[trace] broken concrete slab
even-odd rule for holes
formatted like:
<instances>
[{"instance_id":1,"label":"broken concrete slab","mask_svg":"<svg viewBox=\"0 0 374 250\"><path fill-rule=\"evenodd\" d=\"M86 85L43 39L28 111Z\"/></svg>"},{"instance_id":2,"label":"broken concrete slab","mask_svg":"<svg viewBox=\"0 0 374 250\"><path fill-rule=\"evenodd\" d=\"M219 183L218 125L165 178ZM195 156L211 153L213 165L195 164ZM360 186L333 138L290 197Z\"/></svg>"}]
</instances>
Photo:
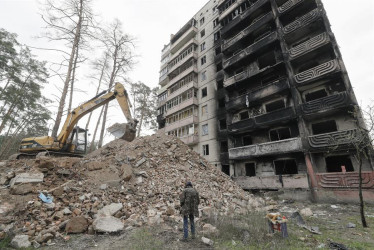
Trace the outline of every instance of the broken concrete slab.
<instances>
[{"instance_id":1,"label":"broken concrete slab","mask_svg":"<svg viewBox=\"0 0 374 250\"><path fill-rule=\"evenodd\" d=\"M213 246L214 242L208 238L204 237L201 238L201 239L204 244L211 246Z\"/></svg>"},{"instance_id":2,"label":"broken concrete slab","mask_svg":"<svg viewBox=\"0 0 374 250\"><path fill-rule=\"evenodd\" d=\"M27 235L16 235L12 240L10 244L11 244L11 246L18 249L19 248L27 248L31 246L31 244L29 240L29 236Z\"/></svg>"},{"instance_id":3,"label":"broken concrete slab","mask_svg":"<svg viewBox=\"0 0 374 250\"><path fill-rule=\"evenodd\" d=\"M106 206L102 208L102 209L98 211L98 217L112 216L113 215L122 209L123 207L122 203L113 203L111 204Z\"/></svg>"},{"instance_id":4,"label":"broken concrete slab","mask_svg":"<svg viewBox=\"0 0 374 250\"><path fill-rule=\"evenodd\" d=\"M138 161L135 165L136 168L140 166L144 163L146 162L146 158L142 158L142 159Z\"/></svg>"},{"instance_id":5,"label":"broken concrete slab","mask_svg":"<svg viewBox=\"0 0 374 250\"><path fill-rule=\"evenodd\" d=\"M10 185L11 187L17 184L26 183L39 183L43 182L44 176L44 174L42 173L20 173L22 174L18 174L10 181Z\"/></svg>"},{"instance_id":6,"label":"broken concrete slab","mask_svg":"<svg viewBox=\"0 0 374 250\"><path fill-rule=\"evenodd\" d=\"M70 219L66 225L65 230L66 233L82 233L86 231L87 231L88 226L88 222L87 219L81 216L79 217L74 217Z\"/></svg>"},{"instance_id":7,"label":"broken concrete slab","mask_svg":"<svg viewBox=\"0 0 374 250\"><path fill-rule=\"evenodd\" d=\"M119 219L112 216L108 217L100 217L94 220L93 224L93 228L96 232L105 233L113 233L121 231L124 229L124 225L122 221Z\"/></svg>"}]
</instances>

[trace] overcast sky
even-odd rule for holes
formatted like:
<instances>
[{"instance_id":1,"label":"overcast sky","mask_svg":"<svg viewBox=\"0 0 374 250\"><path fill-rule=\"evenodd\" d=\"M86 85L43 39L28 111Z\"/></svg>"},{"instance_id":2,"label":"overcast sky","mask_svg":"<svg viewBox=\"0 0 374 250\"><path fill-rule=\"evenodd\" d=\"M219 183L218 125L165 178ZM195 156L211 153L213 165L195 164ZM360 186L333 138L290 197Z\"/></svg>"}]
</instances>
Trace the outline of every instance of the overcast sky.
<instances>
[{"instance_id":1,"label":"overcast sky","mask_svg":"<svg viewBox=\"0 0 374 250\"><path fill-rule=\"evenodd\" d=\"M157 86L158 82L160 66L160 54L164 44L167 44L171 33L177 32L208 0L94 0L94 11L100 15L100 19L104 22L111 22L115 17L123 21L124 31L136 37L138 42L136 52L139 56L138 63L130 74L130 78L134 81L141 81L150 86ZM374 0L323 0L325 8L342 53L348 72L358 100L365 105L374 99L373 95L374 73ZM42 33L44 25L40 17L40 5L37 0L0 0L0 27L12 32L17 33L19 42L36 47L51 47L56 46L34 38ZM52 52L33 50L34 54L38 55L40 60L53 60L56 55ZM87 99L93 95L90 91L83 99L75 100L74 104L78 105L82 100ZM118 120L113 113L108 123L112 124ZM48 87L45 91L47 96L52 89ZM62 84L57 80L53 80L56 85Z\"/></svg>"}]
</instances>

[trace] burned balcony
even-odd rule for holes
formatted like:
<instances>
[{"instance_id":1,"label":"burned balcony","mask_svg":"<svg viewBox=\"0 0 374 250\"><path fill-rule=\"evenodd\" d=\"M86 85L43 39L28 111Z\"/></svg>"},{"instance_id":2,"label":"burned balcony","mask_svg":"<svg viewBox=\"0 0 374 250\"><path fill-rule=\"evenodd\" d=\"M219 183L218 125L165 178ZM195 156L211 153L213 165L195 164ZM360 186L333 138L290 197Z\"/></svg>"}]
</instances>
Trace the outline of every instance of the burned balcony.
<instances>
[{"instance_id":1,"label":"burned balcony","mask_svg":"<svg viewBox=\"0 0 374 250\"><path fill-rule=\"evenodd\" d=\"M328 96L315 100L300 105L300 109L302 114L311 118L315 118L316 117L320 114L326 115L329 111L334 112L338 109L340 108L344 108L350 105L351 102L349 96L347 92L342 92L340 93Z\"/></svg>"},{"instance_id":2,"label":"burned balcony","mask_svg":"<svg viewBox=\"0 0 374 250\"><path fill-rule=\"evenodd\" d=\"M352 148L353 144L353 143L357 142L361 138L359 130L355 129L339 131L334 132L321 134L310 136L308 137L308 141L312 151L338 150L343 149Z\"/></svg>"},{"instance_id":3,"label":"burned balcony","mask_svg":"<svg viewBox=\"0 0 374 250\"><path fill-rule=\"evenodd\" d=\"M282 109L261 115L257 116L244 120L239 121L232 124L228 126L228 131L232 134L237 132L250 131L260 128L265 128L275 124L288 121L296 118L296 114L294 108L292 107L289 107Z\"/></svg>"},{"instance_id":4,"label":"burned balcony","mask_svg":"<svg viewBox=\"0 0 374 250\"><path fill-rule=\"evenodd\" d=\"M273 20L274 17L272 12L270 12L259 18L254 20L249 26L230 39L224 40L222 48L224 51L236 45L242 39L246 37L256 30L263 26L265 24L272 20Z\"/></svg>"},{"instance_id":5,"label":"burned balcony","mask_svg":"<svg viewBox=\"0 0 374 250\"><path fill-rule=\"evenodd\" d=\"M221 53L217 55L215 55L214 60L215 64L219 64L217 63L222 62L223 58L223 54Z\"/></svg>"},{"instance_id":6,"label":"burned balcony","mask_svg":"<svg viewBox=\"0 0 374 250\"><path fill-rule=\"evenodd\" d=\"M244 71L231 77L224 80L224 87L229 87L237 83L240 83L250 79L250 78L263 74L265 75L271 72L275 72L276 71L281 70L282 66L284 66L284 64L285 63L276 61L274 65L269 66L259 69L260 68L254 69L248 68Z\"/></svg>"},{"instance_id":7,"label":"burned balcony","mask_svg":"<svg viewBox=\"0 0 374 250\"><path fill-rule=\"evenodd\" d=\"M293 60L322 46L327 44L330 42L330 38L328 34L325 32L314 37L305 42L298 45L294 47L289 50L289 60Z\"/></svg>"},{"instance_id":8,"label":"burned balcony","mask_svg":"<svg viewBox=\"0 0 374 250\"><path fill-rule=\"evenodd\" d=\"M161 123L165 121L165 119L166 119L164 114L161 114L157 116L157 123Z\"/></svg>"},{"instance_id":9,"label":"burned balcony","mask_svg":"<svg viewBox=\"0 0 374 250\"><path fill-rule=\"evenodd\" d=\"M226 109L229 111L233 112L238 111L242 109L247 108L249 104L256 101L260 101L266 98L275 94L278 94L288 89L289 89L289 83L287 79L281 79L264 86L261 87L248 93L231 100L230 101L226 103Z\"/></svg>"},{"instance_id":10,"label":"burned balcony","mask_svg":"<svg viewBox=\"0 0 374 250\"><path fill-rule=\"evenodd\" d=\"M251 45L241 51L223 62L223 66L225 69L239 63L239 62L253 54L260 49L265 47L271 44L277 40L278 40L278 36L277 32L272 32L263 38L255 42Z\"/></svg>"},{"instance_id":11,"label":"burned balcony","mask_svg":"<svg viewBox=\"0 0 374 250\"><path fill-rule=\"evenodd\" d=\"M351 188L358 189L359 187L359 172L349 172L341 173L335 172L337 173L317 173L316 178L319 188L336 189L348 189L346 188L353 189ZM362 189L374 189L374 171L363 171L361 175L362 177Z\"/></svg>"},{"instance_id":12,"label":"burned balcony","mask_svg":"<svg viewBox=\"0 0 374 250\"><path fill-rule=\"evenodd\" d=\"M295 80L297 84L302 85L315 80L319 79L320 77L340 71L340 67L338 62L335 58L334 60L329 61L310 69L295 75Z\"/></svg>"},{"instance_id":13,"label":"burned balcony","mask_svg":"<svg viewBox=\"0 0 374 250\"><path fill-rule=\"evenodd\" d=\"M254 12L269 2L269 0L259 0L256 2L242 13L242 14L238 16L229 23L222 28L221 31L221 35L224 36L228 31L233 30L233 28L237 26L243 22L247 21ZM222 17L220 17L220 20L222 20Z\"/></svg>"},{"instance_id":14,"label":"burned balcony","mask_svg":"<svg viewBox=\"0 0 374 250\"><path fill-rule=\"evenodd\" d=\"M299 18L293 22L285 26L283 29L284 34L287 35L301 28L302 27L307 25L313 22L322 16L322 11L317 8L318 9L315 9L310 12Z\"/></svg>"},{"instance_id":15,"label":"burned balcony","mask_svg":"<svg viewBox=\"0 0 374 250\"><path fill-rule=\"evenodd\" d=\"M217 82L225 80L224 79L224 72L225 71L221 70L217 72L216 75L216 80Z\"/></svg>"},{"instance_id":16,"label":"burned balcony","mask_svg":"<svg viewBox=\"0 0 374 250\"><path fill-rule=\"evenodd\" d=\"M278 11L281 15L285 13L293 8L305 0L289 0L278 8Z\"/></svg>"},{"instance_id":17,"label":"burned balcony","mask_svg":"<svg viewBox=\"0 0 374 250\"><path fill-rule=\"evenodd\" d=\"M301 152L303 148L301 140L298 136L297 138L293 138L280 141L270 142L259 144L229 149L229 159L232 160L249 159L254 157L258 157L277 154L275 155L297 152Z\"/></svg>"}]
</instances>

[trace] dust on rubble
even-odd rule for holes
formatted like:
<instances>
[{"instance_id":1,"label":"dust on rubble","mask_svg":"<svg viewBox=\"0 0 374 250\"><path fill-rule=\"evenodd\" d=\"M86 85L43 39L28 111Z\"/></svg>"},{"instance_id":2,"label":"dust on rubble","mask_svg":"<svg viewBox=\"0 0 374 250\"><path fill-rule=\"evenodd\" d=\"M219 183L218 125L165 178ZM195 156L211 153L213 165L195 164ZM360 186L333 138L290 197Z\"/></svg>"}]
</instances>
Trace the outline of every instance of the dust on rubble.
<instances>
[{"instance_id":1,"label":"dust on rubble","mask_svg":"<svg viewBox=\"0 0 374 250\"><path fill-rule=\"evenodd\" d=\"M27 235L29 241L35 246L49 244L56 238L67 240L71 237L66 233L83 233L94 234L98 232L117 232L136 227L160 225L172 228L182 221L179 212L179 197L187 180L192 182L201 196L200 212L204 216L246 212L250 209L256 209L262 206L263 200L246 193L227 176L210 164L177 138L160 134L138 138L131 142L116 140L89 154L84 158L43 158L32 160L9 161L0 170L0 239L8 235ZM52 203L46 203L37 197L41 192L54 198Z\"/></svg>"}]
</instances>

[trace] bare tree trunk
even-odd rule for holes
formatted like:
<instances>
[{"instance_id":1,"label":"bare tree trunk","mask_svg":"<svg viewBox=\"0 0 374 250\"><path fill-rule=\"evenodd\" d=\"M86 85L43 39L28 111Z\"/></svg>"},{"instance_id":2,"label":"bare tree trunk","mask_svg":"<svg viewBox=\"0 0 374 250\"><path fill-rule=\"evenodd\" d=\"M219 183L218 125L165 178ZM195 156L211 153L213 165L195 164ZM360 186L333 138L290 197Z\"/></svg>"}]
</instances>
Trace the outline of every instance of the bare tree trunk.
<instances>
[{"instance_id":1,"label":"bare tree trunk","mask_svg":"<svg viewBox=\"0 0 374 250\"><path fill-rule=\"evenodd\" d=\"M103 139L105 130L106 122L107 113L109 104L106 104L104 107L104 112L102 125L100 135L98 146L98 148L101 148L103 144Z\"/></svg>"},{"instance_id":2,"label":"bare tree trunk","mask_svg":"<svg viewBox=\"0 0 374 250\"><path fill-rule=\"evenodd\" d=\"M10 107L7 112L3 117L2 121L0 125L0 135L2 131L4 129L6 124L8 121L10 116L12 115L15 108L15 101Z\"/></svg>"},{"instance_id":3,"label":"bare tree trunk","mask_svg":"<svg viewBox=\"0 0 374 250\"><path fill-rule=\"evenodd\" d=\"M93 136L90 147L90 152L92 152L94 148L94 144L96 137L97 132L102 116L105 106L103 106L100 113L98 121L96 124L96 125Z\"/></svg>"},{"instance_id":4,"label":"bare tree trunk","mask_svg":"<svg viewBox=\"0 0 374 250\"><path fill-rule=\"evenodd\" d=\"M137 130L138 130L137 137L141 136L140 135L141 130L144 116L144 106L141 111L141 116L139 120L139 124Z\"/></svg>"},{"instance_id":5,"label":"bare tree trunk","mask_svg":"<svg viewBox=\"0 0 374 250\"><path fill-rule=\"evenodd\" d=\"M72 70L75 54L76 51L81 37L80 31L81 31L82 22L83 8L83 0L80 0L79 18L78 21L76 29L77 29L75 35L73 45L71 50L69 62L68 66L68 70L64 84L64 86L60 100L58 110L56 117L54 126L52 130L52 137L57 137L57 135L61 121L65 104L67 94L69 85L71 78Z\"/></svg>"},{"instance_id":6,"label":"bare tree trunk","mask_svg":"<svg viewBox=\"0 0 374 250\"><path fill-rule=\"evenodd\" d=\"M69 100L68 113L70 113L72 108L73 95L74 87L75 78L77 63L79 51L79 43L76 49L75 57L73 65L72 77L70 87L70 95Z\"/></svg>"},{"instance_id":7,"label":"bare tree trunk","mask_svg":"<svg viewBox=\"0 0 374 250\"><path fill-rule=\"evenodd\" d=\"M359 190L360 208L360 213L362 224L362 225L364 228L368 227L367 224L364 212L364 203L362 191L362 159L361 157L363 156L358 156L359 162Z\"/></svg>"},{"instance_id":8,"label":"bare tree trunk","mask_svg":"<svg viewBox=\"0 0 374 250\"><path fill-rule=\"evenodd\" d=\"M106 66L107 66L108 55L106 54L103 65L100 76L98 85L96 93L96 95L98 95L104 75ZM93 112L90 112L85 128L87 131L92 115ZM102 114L102 112L100 115L100 119Z\"/></svg>"}]
</instances>

